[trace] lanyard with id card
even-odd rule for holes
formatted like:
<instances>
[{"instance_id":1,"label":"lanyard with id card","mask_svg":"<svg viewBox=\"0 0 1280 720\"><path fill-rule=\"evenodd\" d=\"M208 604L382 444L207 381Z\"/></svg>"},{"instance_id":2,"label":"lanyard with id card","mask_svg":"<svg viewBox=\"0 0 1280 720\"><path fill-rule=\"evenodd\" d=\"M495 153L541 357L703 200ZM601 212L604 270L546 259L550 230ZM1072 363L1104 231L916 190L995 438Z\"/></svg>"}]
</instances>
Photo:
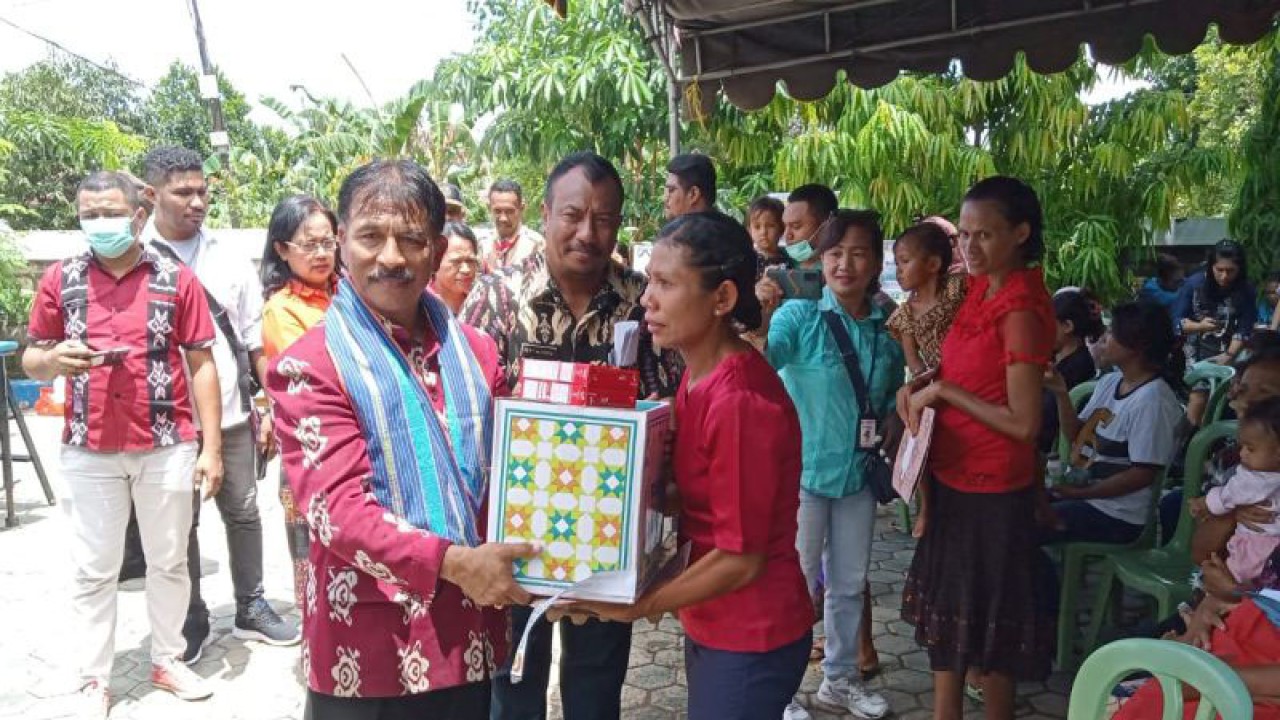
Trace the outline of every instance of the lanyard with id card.
<instances>
[{"instance_id":1,"label":"lanyard with id card","mask_svg":"<svg viewBox=\"0 0 1280 720\"><path fill-rule=\"evenodd\" d=\"M859 423L858 432L858 448L862 450L873 450L878 447L879 439L879 435L878 422L873 418L862 418Z\"/></svg>"},{"instance_id":2,"label":"lanyard with id card","mask_svg":"<svg viewBox=\"0 0 1280 720\"><path fill-rule=\"evenodd\" d=\"M881 439L880 424L872 407L868 386L874 375L878 344L881 328L877 324L871 342L871 372L864 378L852 340L842 321L835 312L828 310L822 314L839 349L859 406L858 447L856 458L867 488L878 503L885 504L899 497L892 483L892 471L881 449Z\"/></svg>"},{"instance_id":3,"label":"lanyard with id card","mask_svg":"<svg viewBox=\"0 0 1280 720\"><path fill-rule=\"evenodd\" d=\"M880 423L872 407L869 392L869 384L874 378L880 329L877 325L871 341L871 364L869 373L864 379L859 360L850 335L835 312L829 310L822 313L824 318L841 354L858 402L860 419L858 425L857 447L861 450L870 451L879 449L881 440Z\"/></svg>"}]
</instances>

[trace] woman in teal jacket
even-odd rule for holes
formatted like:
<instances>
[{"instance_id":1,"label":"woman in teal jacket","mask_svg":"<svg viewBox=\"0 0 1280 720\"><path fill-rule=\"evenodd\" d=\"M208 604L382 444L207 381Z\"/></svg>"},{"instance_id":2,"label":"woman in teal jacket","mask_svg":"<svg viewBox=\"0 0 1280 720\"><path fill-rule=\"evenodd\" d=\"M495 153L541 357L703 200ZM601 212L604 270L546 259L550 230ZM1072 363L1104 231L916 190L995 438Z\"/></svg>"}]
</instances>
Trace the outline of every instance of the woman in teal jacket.
<instances>
[{"instance_id":1,"label":"woman in teal jacket","mask_svg":"<svg viewBox=\"0 0 1280 720\"><path fill-rule=\"evenodd\" d=\"M856 656L877 503L862 474L859 457L883 431L883 419L893 412L895 394L905 375L902 349L884 328L892 308L875 303L885 243L876 212L839 210L818 237L825 285L821 299L781 301L781 290L771 280L762 280L756 289L764 307L767 332L766 357L778 371L800 415L803 447L802 489L797 545L806 579L813 591L826 562L824 679L816 696L818 703L864 718L882 718L889 710L886 700L862 685ZM831 314L848 337L869 394L870 413L865 417L827 314ZM809 715L794 702L786 717L791 720Z\"/></svg>"}]
</instances>

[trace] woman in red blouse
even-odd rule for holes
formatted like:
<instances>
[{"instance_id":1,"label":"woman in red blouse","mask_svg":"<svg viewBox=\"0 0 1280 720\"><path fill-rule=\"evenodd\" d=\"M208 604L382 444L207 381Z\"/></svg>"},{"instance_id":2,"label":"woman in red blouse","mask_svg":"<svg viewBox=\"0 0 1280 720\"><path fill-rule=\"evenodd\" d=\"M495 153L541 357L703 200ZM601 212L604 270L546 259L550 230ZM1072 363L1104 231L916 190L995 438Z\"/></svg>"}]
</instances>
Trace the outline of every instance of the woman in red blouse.
<instances>
[{"instance_id":1,"label":"woman in red blouse","mask_svg":"<svg viewBox=\"0 0 1280 720\"><path fill-rule=\"evenodd\" d=\"M651 278L643 300L648 325L657 344L679 351L687 367L676 401L675 477L682 503L680 529L692 548L689 568L666 585L649 592L632 607L583 602L574 606L605 618L627 622L677 611L687 636L685 649L689 720L778 720L800 684L807 664L814 618L796 549L801 463L801 438L798 416L781 382L766 360L739 336L735 322L752 329L761 323L761 309L754 293L756 258L749 235L739 223L715 211L680 216L662 229L647 270Z\"/></svg>"},{"instance_id":2,"label":"woman in red blouse","mask_svg":"<svg viewBox=\"0 0 1280 720\"><path fill-rule=\"evenodd\" d=\"M1055 317L1041 271L1032 267L1043 255L1042 210L1033 189L1015 178L993 176L974 185L965 196L959 220L961 242L972 278L969 291L942 346L942 359L936 381L914 392L903 390L898 406L913 429L924 407L938 408L929 467L932 476L930 517L915 554L904 591L902 616L916 627L916 640L928 650L934 675L936 720L957 720L961 717L965 670L975 670L983 679L986 718L1012 719L1015 680L1043 678L1049 672L1054 619L1036 598L1035 448L1040 421L1043 375L1052 357Z\"/></svg>"}]
</instances>

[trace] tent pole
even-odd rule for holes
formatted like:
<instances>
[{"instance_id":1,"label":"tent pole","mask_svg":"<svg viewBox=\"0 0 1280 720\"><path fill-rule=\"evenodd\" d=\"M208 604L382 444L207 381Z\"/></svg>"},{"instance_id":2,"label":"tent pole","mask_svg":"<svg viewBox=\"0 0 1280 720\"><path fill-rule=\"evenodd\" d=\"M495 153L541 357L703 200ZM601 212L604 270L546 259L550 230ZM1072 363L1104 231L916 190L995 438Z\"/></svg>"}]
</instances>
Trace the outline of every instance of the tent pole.
<instances>
[{"instance_id":1,"label":"tent pole","mask_svg":"<svg viewBox=\"0 0 1280 720\"><path fill-rule=\"evenodd\" d=\"M664 69L667 80L668 99L669 149L671 156L679 154L681 145L680 136L680 106L681 102L680 83L674 68L676 49L674 43L674 37L660 0L626 0L625 9L640 23L647 42Z\"/></svg>"}]
</instances>

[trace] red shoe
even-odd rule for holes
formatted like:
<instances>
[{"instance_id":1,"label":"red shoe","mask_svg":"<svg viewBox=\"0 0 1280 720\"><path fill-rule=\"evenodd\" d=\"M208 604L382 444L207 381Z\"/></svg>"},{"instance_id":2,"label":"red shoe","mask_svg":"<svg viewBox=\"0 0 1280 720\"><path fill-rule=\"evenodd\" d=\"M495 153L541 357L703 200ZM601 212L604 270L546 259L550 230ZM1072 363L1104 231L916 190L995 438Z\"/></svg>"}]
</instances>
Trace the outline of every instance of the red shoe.
<instances>
[{"instance_id":1,"label":"red shoe","mask_svg":"<svg viewBox=\"0 0 1280 720\"><path fill-rule=\"evenodd\" d=\"M78 692L77 709L74 717L83 720L106 720L109 711L110 699L105 681L95 679L87 682Z\"/></svg>"},{"instance_id":2,"label":"red shoe","mask_svg":"<svg viewBox=\"0 0 1280 720\"><path fill-rule=\"evenodd\" d=\"M211 696L212 692L206 681L185 665L176 659L172 659L159 664L152 664L151 683L157 688L171 692L179 699L187 701L203 700Z\"/></svg>"}]
</instances>

